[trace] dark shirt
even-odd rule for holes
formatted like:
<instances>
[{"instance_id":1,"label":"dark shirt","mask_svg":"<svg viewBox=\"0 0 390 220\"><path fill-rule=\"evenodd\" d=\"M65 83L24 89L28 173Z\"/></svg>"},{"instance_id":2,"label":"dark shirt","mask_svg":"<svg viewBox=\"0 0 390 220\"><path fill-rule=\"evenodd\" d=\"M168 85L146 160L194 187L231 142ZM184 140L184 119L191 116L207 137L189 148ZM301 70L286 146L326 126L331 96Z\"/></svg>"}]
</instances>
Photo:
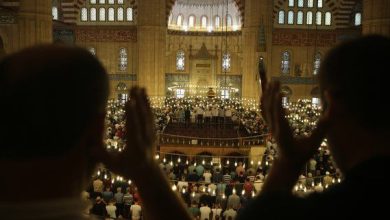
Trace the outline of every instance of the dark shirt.
<instances>
[{"instance_id":1,"label":"dark shirt","mask_svg":"<svg viewBox=\"0 0 390 220\"><path fill-rule=\"evenodd\" d=\"M360 164L346 173L344 181L339 184L330 187L322 193L313 193L305 198L296 197L287 192L275 192L263 194L250 202L240 214L237 219L254 219L261 216L264 219L316 219L348 219L359 218L363 216L369 216L370 218L382 216L388 216L388 212L389 206L387 201L390 196L390 192L389 188L390 180L389 172L390 168L390 157L383 157L369 160Z\"/></svg>"}]
</instances>

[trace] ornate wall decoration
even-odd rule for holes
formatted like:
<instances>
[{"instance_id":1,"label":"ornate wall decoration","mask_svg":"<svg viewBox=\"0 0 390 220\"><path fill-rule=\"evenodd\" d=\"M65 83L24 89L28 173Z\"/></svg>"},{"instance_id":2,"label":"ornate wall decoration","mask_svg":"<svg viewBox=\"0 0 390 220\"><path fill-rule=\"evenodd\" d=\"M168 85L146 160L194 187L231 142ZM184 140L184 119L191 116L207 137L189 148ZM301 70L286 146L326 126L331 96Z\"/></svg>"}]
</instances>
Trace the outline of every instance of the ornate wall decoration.
<instances>
[{"instance_id":1,"label":"ornate wall decoration","mask_svg":"<svg viewBox=\"0 0 390 220\"><path fill-rule=\"evenodd\" d=\"M303 30L298 30L294 29L290 30L282 29L275 29L273 33L273 37L272 41L273 45L292 46L299 46L304 47L308 46L329 47L336 45L338 37L338 34L334 32L324 31L316 30L318 31L309 30L311 31Z\"/></svg>"},{"instance_id":2,"label":"ornate wall decoration","mask_svg":"<svg viewBox=\"0 0 390 220\"><path fill-rule=\"evenodd\" d=\"M124 28L116 29L110 28L106 28L99 26L101 27L87 27L89 28L82 27L78 27L76 30L76 40L79 41L85 41L106 42L136 42L137 40L137 31L135 28L129 29L128 27Z\"/></svg>"}]
</instances>

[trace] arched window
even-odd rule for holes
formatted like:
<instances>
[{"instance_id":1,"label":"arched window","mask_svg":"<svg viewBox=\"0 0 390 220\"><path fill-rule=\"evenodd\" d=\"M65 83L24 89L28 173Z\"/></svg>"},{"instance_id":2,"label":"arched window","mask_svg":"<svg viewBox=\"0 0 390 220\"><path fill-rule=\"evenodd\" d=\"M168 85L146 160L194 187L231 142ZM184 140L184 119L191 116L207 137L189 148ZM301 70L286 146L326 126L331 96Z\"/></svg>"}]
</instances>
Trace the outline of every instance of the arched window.
<instances>
[{"instance_id":1,"label":"arched window","mask_svg":"<svg viewBox=\"0 0 390 220\"><path fill-rule=\"evenodd\" d=\"M58 11L57 7L53 6L55 7L52 7L52 15L54 20L58 20Z\"/></svg>"},{"instance_id":2,"label":"arched window","mask_svg":"<svg viewBox=\"0 0 390 220\"><path fill-rule=\"evenodd\" d=\"M127 21L133 21L133 9L131 8L127 8Z\"/></svg>"},{"instance_id":3,"label":"arched window","mask_svg":"<svg viewBox=\"0 0 390 220\"><path fill-rule=\"evenodd\" d=\"M308 11L306 15L306 24L311 25L313 24L313 15L311 11Z\"/></svg>"},{"instance_id":4,"label":"arched window","mask_svg":"<svg viewBox=\"0 0 390 220\"><path fill-rule=\"evenodd\" d=\"M218 16L215 17L215 23L214 21L215 25L215 27L217 30L220 26L220 17Z\"/></svg>"},{"instance_id":5,"label":"arched window","mask_svg":"<svg viewBox=\"0 0 390 220\"><path fill-rule=\"evenodd\" d=\"M92 48L89 48L89 52L93 55L95 56L96 55L96 51L94 47L90 47Z\"/></svg>"},{"instance_id":6,"label":"arched window","mask_svg":"<svg viewBox=\"0 0 390 220\"><path fill-rule=\"evenodd\" d=\"M325 15L325 25L331 25L331 19L332 21L331 16L331 12L326 12Z\"/></svg>"},{"instance_id":7,"label":"arched window","mask_svg":"<svg viewBox=\"0 0 390 220\"><path fill-rule=\"evenodd\" d=\"M318 52L317 52L314 57L313 70L313 75L317 75L318 74L321 62L321 54Z\"/></svg>"},{"instance_id":8,"label":"arched window","mask_svg":"<svg viewBox=\"0 0 390 220\"><path fill-rule=\"evenodd\" d=\"M120 6L117 10L117 20L119 21L123 21L124 19L124 9L121 7Z\"/></svg>"},{"instance_id":9,"label":"arched window","mask_svg":"<svg viewBox=\"0 0 390 220\"><path fill-rule=\"evenodd\" d=\"M278 19L278 23L280 24L284 24L285 22L285 13L282 9L281 11L279 11Z\"/></svg>"},{"instance_id":10,"label":"arched window","mask_svg":"<svg viewBox=\"0 0 390 220\"><path fill-rule=\"evenodd\" d=\"M193 15L189 16L188 23L188 27L193 28L195 25L195 17L196 16Z\"/></svg>"},{"instance_id":11,"label":"arched window","mask_svg":"<svg viewBox=\"0 0 390 220\"><path fill-rule=\"evenodd\" d=\"M96 0L90 0L90 4L96 4Z\"/></svg>"},{"instance_id":12,"label":"arched window","mask_svg":"<svg viewBox=\"0 0 390 220\"><path fill-rule=\"evenodd\" d=\"M206 16L202 16L201 21L201 27L203 28L207 28L207 17Z\"/></svg>"},{"instance_id":13,"label":"arched window","mask_svg":"<svg viewBox=\"0 0 390 220\"><path fill-rule=\"evenodd\" d=\"M318 8L322 8L323 6L323 0L318 0L317 2L317 6Z\"/></svg>"},{"instance_id":14,"label":"arched window","mask_svg":"<svg viewBox=\"0 0 390 220\"><path fill-rule=\"evenodd\" d=\"M298 11L297 16L297 24L301 25L302 23L303 25L303 12L302 11Z\"/></svg>"},{"instance_id":15,"label":"arched window","mask_svg":"<svg viewBox=\"0 0 390 220\"><path fill-rule=\"evenodd\" d=\"M176 22L177 26L182 26L182 22L183 18L182 15L178 15L177 20Z\"/></svg>"},{"instance_id":16,"label":"arched window","mask_svg":"<svg viewBox=\"0 0 390 220\"><path fill-rule=\"evenodd\" d=\"M233 23L232 25L232 19L231 15L228 14L227 17L227 27L232 27Z\"/></svg>"},{"instance_id":17,"label":"arched window","mask_svg":"<svg viewBox=\"0 0 390 220\"><path fill-rule=\"evenodd\" d=\"M105 4L105 0L99 0L99 4Z\"/></svg>"},{"instance_id":18,"label":"arched window","mask_svg":"<svg viewBox=\"0 0 390 220\"><path fill-rule=\"evenodd\" d=\"M88 19L88 15L87 8L82 8L81 11L81 21L87 21Z\"/></svg>"},{"instance_id":19,"label":"arched window","mask_svg":"<svg viewBox=\"0 0 390 220\"><path fill-rule=\"evenodd\" d=\"M361 24L361 20L362 16L360 12L359 12L355 14L355 23L354 21L355 25L356 26L362 25Z\"/></svg>"},{"instance_id":20,"label":"arched window","mask_svg":"<svg viewBox=\"0 0 390 220\"><path fill-rule=\"evenodd\" d=\"M288 51L284 51L282 54L281 61L281 70L282 74L289 74L290 72L290 53Z\"/></svg>"},{"instance_id":21,"label":"arched window","mask_svg":"<svg viewBox=\"0 0 390 220\"><path fill-rule=\"evenodd\" d=\"M321 25L322 23L322 12L318 11L317 13L316 11L316 25Z\"/></svg>"},{"instance_id":22,"label":"arched window","mask_svg":"<svg viewBox=\"0 0 390 220\"><path fill-rule=\"evenodd\" d=\"M96 21L97 19L97 15L96 8L90 8L90 20L92 21Z\"/></svg>"},{"instance_id":23,"label":"arched window","mask_svg":"<svg viewBox=\"0 0 390 220\"><path fill-rule=\"evenodd\" d=\"M185 54L183 50L179 50L176 55L176 70L180 71L184 71L185 69Z\"/></svg>"},{"instance_id":24,"label":"arched window","mask_svg":"<svg viewBox=\"0 0 390 220\"><path fill-rule=\"evenodd\" d=\"M289 0L288 3L289 1L288 6L290 7L294 7L294 1L296 0Z\"/></svg>"},{"instance_id":25,"label":"arched window","mask_svg":"<svg viewBox=\"0 0 390 220\"><path fill-rule=\"evenodd\" d=\"M293 11L289 11L288 14L288 24L294 24L294 12Z\"/></svg>"},{"instance_id":26,"label":"arched window","mask_svg":"<svg viewBox=\"0 0 390 220\"><path fill-rule=\"evenodd\" d=\"M298 7L303 7L304 5L304 0L298 0Z\"/></svg>"},{"instance_id":27,"label":"arched window","mask_svg":"<svg viewBox=\"0 0 390 220\"><path fill-rule=\"evenodd\" d=\"M105 11L106 13L105 8L99 8L99 21L105 21L106 20L105 15Z\"/></svg>"},{"instance_id":28,"label":"arched window","mask_svg":"<svg viewBox=\"0 0 390 220\"><path fill-rule=\"evenodd\" d=\"M307 4L309 8L310 8L314 7L314 3L313 0L308 0Z\"/></svg>"},{"instance_id":29,"label":"arched window","mask_svg":"<svg viewBox=\"0 0 390 220\"><path fill-rule=\"evenodd\" d=\"M227 52L225 52L222 57L222 69L223 71L227 71L230 70L231 64L231 57L229 53Z\"/></svg>"},{"instance_id":30,"label":"arched window","mask_svg":"<svg viewBox=\"0 0 390 220\"><path fill-rule=\"evenodd\" d=\"M117 4L124 4L124 2L125 1L121 0L116 1L119 3Z\"/></svg>"},{"instance_id":31,"label":"arched window","mask_svg":"<svg viewBox=\"0 0 390 220\"><path fill-rule=\"evenodd\" d=\"M119 70L121 71L125 71L127 68L127 50L125 48L121 48L119 51Z\"/></svg>"},{"instance_id":32,"label":"arched window","mask_svg":"<svg viewBox=\"0 0 390 220\"><path fill-rule=\"evenodd\" d=\"M115 21L115 15L114 8L109 8L108 11L108 21Z\"/></svg>"},{"instance_id":33,"label":"arched window","mask_svg":"<svg viewBox=\"0 0 390 220\"><path fill-rule=\"evenodd\" d=\"M114 4L115 2L115 0L108 0L108 4Z\"/></svg>"}]
</instances>

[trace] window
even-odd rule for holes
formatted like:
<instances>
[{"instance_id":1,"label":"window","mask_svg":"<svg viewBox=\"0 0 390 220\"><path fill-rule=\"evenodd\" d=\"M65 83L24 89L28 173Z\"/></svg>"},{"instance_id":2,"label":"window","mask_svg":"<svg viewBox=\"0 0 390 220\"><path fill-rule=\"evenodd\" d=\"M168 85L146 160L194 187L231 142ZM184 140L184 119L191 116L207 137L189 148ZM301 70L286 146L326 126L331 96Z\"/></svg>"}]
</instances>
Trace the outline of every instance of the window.
<instances>
[{"instance_id":1,"label":"window","mask_svg":"<svg viewBox=\"0 0 390 220\"><path fill-rule=\"evenodd\" d=\"M168 20L168 24L171 24L172 23L172 19L173 15L172 12L169 16Z\"/></svg>"},{"instance_id":2,"label":"window","mask_svg":"<svg viewBox=\"0 0 390 220\"><path fill-rule=\"evenodd\" d=\"M304 5L304 0L298 0L298 7L303 7Z\"/></svg>"},{"instance_id":3,"label":"window","mask_svg":"<svg viewBox=\"0 0 390 220\"><path fill-rule=\"evenodd\" d=\"M231 58L229 53L225 52L223 55L222 60L222 69L223 71L227 71L230 70L231 64Z\"/></svg>"},{"instance_id":4,"label":"window","mask_svg":"<svg viewBox=\"0 0 390 220\"><path fill-rule=\"evenodd\" d=\"M105 8L100 8L99 11L99 21L105 21L106 20L105 17Z\"/></svg>"},{"instance_id":5,"label":"window","mask_svg":"<svg viewBox=\"0 0 390 220\"><path fill-rule=\"evenodd\" d=\"M96 55L96 51L95 48L91 47L90 49L89 47L89 52L93 55L95 56Z\"/></svg>"},{"instance_id":6,"label":"window","mask_svg":"<svg viewBox=\"0 0 390 220\"><path fill-rule=\"evenodd\" d=\"M52 15L54 20L58 20L58 11L57 7L52 7Z\"/></svg>"},{"instance_id":7,"label":"window","mask_svg":"<svg viewBox=\"0 0 390 220\"><path fill-rule=\"evenodd\" d=\"M96 0L90 0L90 4L96 4Z\"/></svg>"},{"instance_id":8,"label":"window","mask_svg":"<svg viewBox=\"0 0 390 220\"><path fill-rule=\"evenodd\" d=\"M87 21L88 19L88 15L87 8L82 8L81 11L81 21Z\"/></svg>"},{"instance_id":9,"label":"window","mask_svg":"<svg viewBox=\"0 0 390 220\"><path fill-rule=\"evenodd\" d=\"M279 10L278 23L280 24L284 24L285 22L285 13L282 9L280 12Z\"/></svg>"},{"instance_id":10,"label":"window","mask_svg":"<svg viewBox=\"0 0 390 220\"><path fill-rule=\"evenodd\" d=\"M227 15L227 27L232 27L233 23L232 25L232 19L231 15Z\"/></svg>"},{"instance_id":11,"label":"window","mask_svg":"<svg viewBox=\"0 0 390 220\"><path fill-rule=\"evenodd\" d=\"M128 98L128 93L119 93L118 96L118 100L121 102L119 103L125 104L127 102Z\"/></svg>"},{"instance_id":12,"label":"window","mask_svg":"<svg viewBox=\"0 0 390 220\"><path fill-rule=\"evenodd\" d=\"M308 0L308 3L307 4L309 8L310 8L314 7L314 3L313 0Z\"/></svg>"},{"instance_id":13,"label":"window","mask_svg":"<svg viewBox=\"0 0 390 220\"><path fill-rule=\"evenodd\" d=\"M182 18L183 20L182 15L179 15L177 18L177 23L176 21L177 26L182 26Z\"/></svg>"},{"instance_id":14,"label":"window","mask_svg":"<svg viewBox=\"0 0 390 220\"><path fill-rule=\"evenodd\" d=\"M326 12L325 15L325 25L331 25L331 12Z\"/></svg>"},{"instance_id":15,"label":"window","mask_svg":"<svg viewBox=\"0 0 390 220\"><path fill-rule=\"evenodd\" d=\"M221 92L221 98L224 99L229 99L230 95L229 92L230 91L226 89L222 89Z\"/></svg>"},{"instance_id":16,"label":"window","mask_svg":"<svg viewBox=\"0 0 390 220\"><path fill-rule=\"evenodd\" d=\"M294 0L289 0L288 3L289 1L288 6L290 7L294 7Z\"/></svg>"},{"instance_id":17,"label":"window","mask_svg":"<svg viewBox=\"0 0 390 220\"><path fill-rule=\"evenodd\" d=\"M308 11L306 17L306 24L311 25L313 24L313 15L311 11Z\"/></svg>"},{"instance_id":18,"label":"window","mask_svg":"<svg viewBox=\"0 0 390 220\"><path fill-rule=\"evenodd\" d=\"M294 12L293 11L289 11L288 14L288 24L294 24Z\"/></svg>"},{"instance_id":19,"label":"window","mask_svg":"<svg viewBox=\"0 0 390 220\"><path fill-rule=\"evenodd\" d=\"M119 7L117 10L117 20L119 21L123 21L124 19L124 12L122 7Z\"/></svg>"},{"instance_id":20,"label":"window","mask_svg":"<svg viewBox=\"0 0 390 220\"><path fill-rule=\"evenodd\" d=\"M127 52L125 48L121 48L119 52L119 70L121 71L125 71L127 68Z\"/></svg>"},{"instance_id":21,"label":"window","mask_svg":"<svg viewBox=\"0 0 390 220\"><path fill-rule=\"evenodd\" d=\"M319 71L321 62L321 55L318 51L315 55L314 59L313 68L313 75L317 75Z\"/></svg>"},{"instance_id":22,"label":"window","mask_svg":"<svg viewBox=\"0 0 390 220\"><path fill-rule=\"evenodd\" d=\"M303 25L303 12L302 11L298 11L297 16L297 24L301 25L302 23Z\"/></svg>"},{"instance_id":23,"label":"window","mask_svg":"<svg viewBox=\"0 0 390 220\"><path fill-rule=\"evenodd\" d=\"M217 16L215 18L215 27L217 30L220 26L220 18L221 17Z\"/></svg>"},{"instance_id":24,"label":"window","mask_svg":"<svg viewBox=\"0 0 390 220\"><path fill-rule=\"evenodd\" d=\"M205 16L203 16L201 20L201 26L202 28L206 28L207 26L207 17Z\"/></svg>"},{"instance_id":25,"label":"window","mask_svg":"<svg viewBox=\"0 0 390 220\"><path fill-rule=\"evenodd\" d=\"M185 54L183 50L179 50L176 55L176 69L180 71L184 71L185 69Z\"/></svg>"},{"instance_id":26,"label":"window","mask_svg":"<svg viewBox=\"0 0 390 220\"><path fill-rule=\"evenodd\" d=\"M318 0L317 2L317 6L318 8L322 8L323 6L323 0Z\"/></svg>"},{"instance_id":27,"label":"window","mask_svg":"<svg viewBox=\"0 0 390 220\"><path fill-rule=\"evenodd\" d=\"M185 89L177 89L176 92L176 98L184 98L185 93Z\"/></svg>"},{"instance_id":28,"label":"window","mask_svg":"<svg viewBox=\"0 0 390 220\"><path fill-rule=\"evenodd\" d=\"M115 4L115 0L108 0L108 4Z\"/></svg>"},{"instance_id":29,"label":"window","mask_svg":"<svg viewBox=\"0 0 390 220\"><path fill-rule=\"evenodd\" d=\"M318 106L320 105L320 98L316 97L313 97L312 100L312 104Z\"/></svg>"},{"instance_id":30,"label":"window","mask_svg":"<svg viewBox=\"0 0 390 220\"><path fill-rule=\"evenodd\" d=\"M105 4L105 0L99 0L99 4Z\"/></svg>"},{"instance_id":31,"label":"window","mask_svg":"<svg viewBox=\"0 0 390 220\"><path fill-rule=\"evenodd\" d=\"M108 21L115 21L115 15L114 8L109 8L108 11Z\"/></svg>"},{"instance_id":32,"label":"window","mask_svg":"<svg viewBox=\"0 0 390 220\"><path fill-rule=\"evenodd\" d=\"M282 54L281 67L281 72L284 74L289 74L290 72L290 53L288 51L284 51Z\"/></svg>"},{"instance_id":33,"label":"window","mask_svg":"<svg viewBox=\"0 0 390 220\"><path fill-rule=\"evenodd\" d=\"M96 21L97 19L97 17L96 8L91 8L90 11L90 20L92 21Z\"/></svg>"},{"instance_id":34,"label":"window","mask_svg":"<svg viewBox=\"0 0 390 220\"><path fill-rule=\"evenodd\" d=\"M133 9L131 8L127 8L127 21L133 21Z\"/></svg>"},{"instance_id":35,"label":"window","mask_svg":"<svg viewBox=\"0 0 390 220\"><path fill-rule=\"evenodd\" d=\"M188 27L193 28L195 25L195 16L191 15L190 17L189 15L188 23Z\"/></svg>"},{"instance_id":36,"label":"window","mask_svg":"<svg viewBox=\"0 0 390 220\"><path fill-rule=\"evenodd\" d=\"M355 25L356 26L362 25L361 24L361 17L362 17L360 12L358 13L356 13L355 16L355 23L354 21Z\"/></svg>"},{"instance_id":37,"label":"window","mask_svg":"<svg viewBox=\"0 0 390 220\"><path fill-rule=\"evenodd\" d=\"M286 96L283 96L282 99L282 104L284 107L288 106L288 99L290 99Z\"/></svg>"},{"instance_id":38,"label":"window","mask_svg":"<svg viewBox=\"0 0 390 220\"><path fill-rule=\"evenodd\" d=\"M118 2L117 0L118 4L123 4L125 2L122 0L118 0Z\"/></svg>"},{"instance_id":39,"label":"window","mask_svg":"<svg viewBox=\"0 0 390 220\"><path fill-rule=\"evenodd\" d=\"M318 12L320 11L316 12L316 25L321 25L322 23L322 12Z\"/></svg>"}]
</instances>

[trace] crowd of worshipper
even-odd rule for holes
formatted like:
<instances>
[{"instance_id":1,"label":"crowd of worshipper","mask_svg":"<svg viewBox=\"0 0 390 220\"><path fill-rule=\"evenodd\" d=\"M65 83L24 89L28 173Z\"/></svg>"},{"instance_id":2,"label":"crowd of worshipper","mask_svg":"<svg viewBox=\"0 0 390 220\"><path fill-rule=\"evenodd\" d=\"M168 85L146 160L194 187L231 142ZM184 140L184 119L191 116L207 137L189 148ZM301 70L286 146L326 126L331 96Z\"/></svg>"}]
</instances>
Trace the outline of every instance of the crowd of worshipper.
<instances>
[{"instance_id":1,"label":"crowd of worshipper","mask_svg":"<svg viewBox=\"0 0 390 220\"><path fill-rule=\"evenodd\" d=\"M262 157L255 163L246 157L228 158L220 157L220 162L214 163L211 157L195 156L189 161L185 155L167 154L155 155L161 169L172 183L172 187L183 199L188 206L190 213L197 219L220 219L234 219L237 213L250 200L261 191L261 187L274 160L277 156L277 145L270 136L265 142L265 151ZM124 218L135 219L140 216L142 203L137 193L136 187L128 180L118 177L107 170L101 168L87 193L94 203L90 213L97 215L101 214L112 217L116 218L120 216ZM156 116L156 124L158 129L162 130L170 120L174 120L178 123L186 124L185 113L186 109L191 111L191 122L198 123L196 113L205 109L211 110L211 116L209 120L203 119L202 123L213 122L213 110L231 109L231 121L240 120L242 124L248 125L247 128L260 130L264 123L256 123L257 119L261 118L258 110L244 107L239 102L228 100L195 98L189 99L165 98L162 107L153 106L153 110ZM333 165L325 140L313 158L308 162L297 183L294 192L299 195L304 196L311 192L319 192L333 184L341 181L341 177ZM320 114L320 106L314 105L308 100L299 100L285 105L287 117L296 135L308 135L315 126ZM115 140L116 146L111 145L107 141L107 148L120 151L123 146L124 124L124 113L123 106L120 102L110 101L108 106L107 121L107 134L108 140ZM136 214L132 216L131 206ZM104 211L97 212L97 207Z\"/></svg>"}]
</instances>

